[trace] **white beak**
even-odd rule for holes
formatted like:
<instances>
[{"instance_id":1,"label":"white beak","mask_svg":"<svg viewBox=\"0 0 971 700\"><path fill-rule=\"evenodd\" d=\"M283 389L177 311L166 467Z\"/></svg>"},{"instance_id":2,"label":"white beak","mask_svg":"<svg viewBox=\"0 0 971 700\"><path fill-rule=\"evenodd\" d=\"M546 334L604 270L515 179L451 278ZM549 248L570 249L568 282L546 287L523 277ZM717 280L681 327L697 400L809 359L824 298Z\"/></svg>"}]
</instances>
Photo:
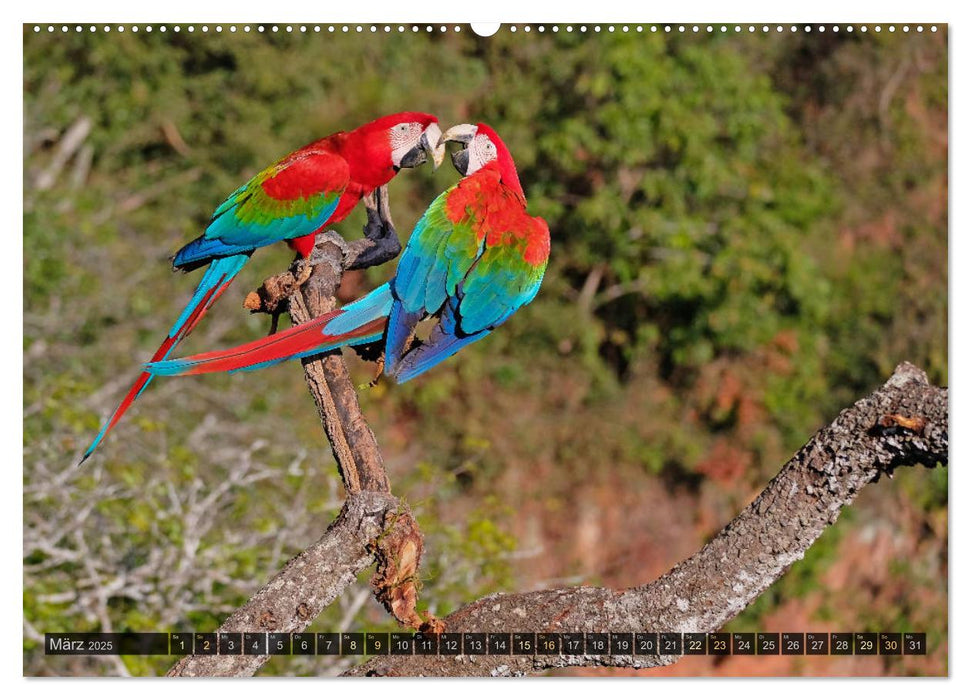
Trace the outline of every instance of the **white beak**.
<instances>
[{"instance_id":1,"label":"white beak","mask_svg":"<svg viewBox=\"0 0 971 700\"><path fill-rule=\"evenodd\" d=\"M432 158L433 164L433 170L437 170L439 166L443 163L446 151L446 146L442 139L442 132L438 123L433 122L424 129L422 140Z\"/></svg>"},{"instance_id":2,"label":"white beak","mask_svg":"<svg viewBox=\"0 0 971 700\"><path fill-rule=\"evenodd\" d=\"M470 143L477 133L477 126L472 124L460 124L450 127L441 137L443 145L448 142L460 142L466 144Z\"/></svg>"}]
</instances>

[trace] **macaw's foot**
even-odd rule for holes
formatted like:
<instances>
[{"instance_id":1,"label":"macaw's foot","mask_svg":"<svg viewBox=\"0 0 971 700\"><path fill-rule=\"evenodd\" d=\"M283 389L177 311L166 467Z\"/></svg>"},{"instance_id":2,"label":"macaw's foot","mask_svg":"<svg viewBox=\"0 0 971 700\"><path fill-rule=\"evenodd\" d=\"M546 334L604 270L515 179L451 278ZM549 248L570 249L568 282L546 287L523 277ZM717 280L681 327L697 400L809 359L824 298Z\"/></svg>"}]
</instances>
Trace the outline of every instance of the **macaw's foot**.
<instances>
[{"instance_id":1,"label":"macaw's foot","mask_svg":"<svg viewBox=\"0 0 971 700\"><path fill-rule=\"evenodd\" d=\"M377 361L376 373L372 379L368 384L368 388L372 388L377 385L381 378L383 374L385 364L384 359L383 353L382 355Z\"/></svg>"},{"instance_id":2,"label":"macaw's foot","mask_svg":"<svg viewBox=\"0 0 971 700\"><path fill-rule=\"evenodd\" d=\"M383 352L380 357L376 361L377 368L374 376L370 381L365 384L357 386L358 390L372 389L378 384L383 374L385 365Z\"/></svg>"}]
</instances>

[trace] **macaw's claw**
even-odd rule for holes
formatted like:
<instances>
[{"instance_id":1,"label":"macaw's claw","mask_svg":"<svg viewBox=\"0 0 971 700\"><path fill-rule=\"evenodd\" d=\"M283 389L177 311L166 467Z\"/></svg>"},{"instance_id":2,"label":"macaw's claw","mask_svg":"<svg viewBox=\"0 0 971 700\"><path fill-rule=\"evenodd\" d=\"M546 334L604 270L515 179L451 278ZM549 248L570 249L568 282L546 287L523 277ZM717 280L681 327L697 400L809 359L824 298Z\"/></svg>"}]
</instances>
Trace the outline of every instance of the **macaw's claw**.
<instances>
[{"instance_id":1,"label":"macaw's claw","mask_svg":"<svg viewBox=\"0 0 971 700\"><path fill-rule=\"evenodd\" d=\"M383 353L376 361L377 366L376 371L372 379L368 382L357 386L358 390L365 390L374 388L379 382L383 374L384 368L384 356Z\"/></svg>"},{"instance_id":2,"label":"macaw's claw","mask_svg":"<svg viewBox=\"0 0 971 700\"><path fill-rule=\"evenodd\" d=\"M297 264L297 272L294 283L295 287L300 287L308 281L312 274L314 267L309 258L305 259L301 259Z\"/></svg>"},{"instance_id":3,"label":"macaw's claw","mask_svg":"<svg viewBox=\"0 0 971 700\"><path fill-rule=\"evenodd\" d=\"M368 384L368 388L372 388L377 385L381 378L384 370L384 354L378 359L377 364L376 372L373 378Z\"/></svg>"}]
</instances>

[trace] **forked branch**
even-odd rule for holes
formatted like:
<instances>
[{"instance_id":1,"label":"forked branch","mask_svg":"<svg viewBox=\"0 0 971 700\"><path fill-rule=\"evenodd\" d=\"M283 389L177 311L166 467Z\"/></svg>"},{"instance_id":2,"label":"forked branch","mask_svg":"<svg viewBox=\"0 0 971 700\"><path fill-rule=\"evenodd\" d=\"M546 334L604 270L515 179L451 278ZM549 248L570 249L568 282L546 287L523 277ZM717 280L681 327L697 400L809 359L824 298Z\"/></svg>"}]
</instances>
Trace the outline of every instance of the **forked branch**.
<instances>
[{"instance_id":1,"label":"forked branch","mask_svg":"<svg viewBox=\"0 0 971 700\"><path fill-rule=\"evenodd\" d=\"M344 507L321 540L300 554L218 628L216 632L302 632L368 565L378 564L372 583L376 598L403 624L416 628L425 624L414 609L417 601L417 573L423 548L423 537L409 509L392 495L378 444L360 409L357 394L339 350L303 360L306 381L332 448L348 497ZM290 271L266 280L259 291L248 296L246 307L275 314L287 308L294 324L304 323L332 309L337 288L346 269L369 267L393 259L402 249L387 206L387 191L383 188L364 201L369 215L364 238L348 243L333 232L320 232L311 258L312 272L300 286L307 262L295 262ZM184 657L167 673L171 676L251 676L268 660L269 656L199 656Z\"/></svg>"}]
</instances>

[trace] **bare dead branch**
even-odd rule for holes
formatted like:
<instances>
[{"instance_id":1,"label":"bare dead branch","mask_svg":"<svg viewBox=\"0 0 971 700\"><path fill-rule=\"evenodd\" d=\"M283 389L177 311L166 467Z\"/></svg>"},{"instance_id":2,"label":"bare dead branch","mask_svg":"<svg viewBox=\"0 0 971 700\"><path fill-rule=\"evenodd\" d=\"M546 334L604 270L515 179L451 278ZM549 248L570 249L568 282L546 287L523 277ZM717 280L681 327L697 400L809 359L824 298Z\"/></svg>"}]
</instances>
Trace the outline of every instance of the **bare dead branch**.
<instances>
[{"instance_id":1,"label":"bare dead branch","mask_svg":"<svg viewBox=\"0 0 971 700\"><path fill-rule=\"evenodd\" d=\"M187 157L191 154L191 149L182 137L175 123L169 119L164 119L161 123L161 130L166 141L173 149L181 155Z\"/></svg>"},{"instance_id":2,"label":"bare dead branch","mask_svg":"<svg viewBox=\"0 0 971 700\"><path fill-rule=\"evenodd\" d=\"M339 515L320 540L294 558L244 605L232 614L219 628L219 632L300 632L350 584L354 582L358 574L374 562L370 544L384 532L386 518L401 507L397 499L387 493L370 491L350 494ZM186 656L168 671L168 676L239 676L252 675L268 660L269 656L223 655L201 656Z\"/></svg>"},{"instance_id":3,"label":"bare dead branch","mask_svg":"<svg viewBox=\"0 0 971 700\"><path fill-rule=\"evenodd\" d=\"M55 183L59 175L70 159L82 145L90 132L93 124L92 120L86 116L80 116L65 132L58 144L51 162L47 168L37 175L34 181L34 187L38 190L42 191L50 189Z\"/></svg>"},{"instance_id":4,"label":"bare dead branch","mask_svg":"<svg viewBox=\"0 0 971 700\"><path fill-rule=\"evenodd\" d=\"M337 350L317 358L306 358L303 362L308 388L315 401L322 424L332 447L347 492L376 491L390 493L390 486L376 439L360 409L356 389L351 381L341 353ZM364 239L348 243L329 233L320 235L311 259L315 265L313 274L299 292L291 295L288 301L291 318L294 324L305 323L332 309L343 271L353 265L359 266L380 264L396 256L402 250L388 210L386 189L382 188L365 201L368 217ZM388 530L372 549L378 569L371 582L377 598L399 622L415 628L425 624L415 609L417 601L417 575L424 544L418 524L407 509L399 509L396 516L388 521Z\"/></svg>"},{"instance_id":5,"label":"bare dead branch","mask_svg":"<svg viewBox=\"0 0 971 700\"><path fill-rule=\"evenodd\" d=\"M442 621L451 632L678 631L709 632L720 629L786 572L866 485L904 465L946 466L948 459L948 390L930 385L924 372L904 362L881 388L842 411L832 424L820 430L782 469L757 498L701 550L652 583L624 590L586 587L491 595L465 606ZM644 669L674 663L678 656L459 656L381 656L348 671L346 675L451 676L524 675L558 667L598 665Z\"/></svg>"}]
</instances>

